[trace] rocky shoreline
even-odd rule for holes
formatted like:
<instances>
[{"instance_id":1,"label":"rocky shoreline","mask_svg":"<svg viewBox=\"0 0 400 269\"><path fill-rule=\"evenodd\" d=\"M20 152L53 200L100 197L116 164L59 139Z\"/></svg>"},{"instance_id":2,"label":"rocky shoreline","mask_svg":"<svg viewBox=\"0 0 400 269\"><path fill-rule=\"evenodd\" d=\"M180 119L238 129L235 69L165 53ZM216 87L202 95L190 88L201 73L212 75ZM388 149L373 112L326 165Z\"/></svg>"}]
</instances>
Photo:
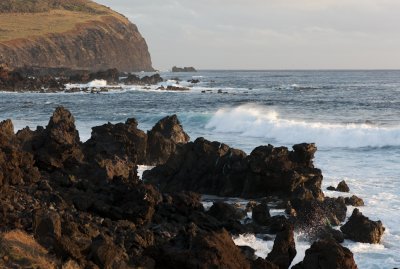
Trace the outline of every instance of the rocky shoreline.
<instances>
[{"instance_id":1,"label":"rocky shoreline","mask_svg":"<svg viewBox=\"0 0 400 269\"><path fill-rule=\"evenodd\" d=\"M344 225L339 227L346 219L347 205L362 206L362 200L354 196L350 198L327 198L321 189L322 171L314 167L313 160L317 147L313 144L299 144L290 149L270 145L257 147L250 155L221 143L198 138L191 142L175 115L163 118L147 133L137 128L139 122L130 118L124 123L113 124L109 123L92 128L92 137L83 144L76 129L74 118L67 109L58 106L46 127L39 127L34 131L26 128L15 133L12 122L7 120L0 123L0 267L17 268L23 259L24 266L40 268L278 268L289 268L297 252L293 232L302 230L312 245L306 252L304 260L293 267L297 269L320 268L357 268L352 252L340 244L346 239L378 245L385 230L380 221L371 221L356 209ZM232 236L246 233L275 235L264 240L274 240L273 249L265 259L255 256L253 248L235 246ZM205 194L252 199L245 208L222 202L215 202L208 211L204 209L200 194ZM271 200L277 208L285 210L286 215L270 216ZM137 165L156 166L143 174L143 180L139 179ZM341 182L336 191L348 190ZM252 218L247 217L250 211Z\"/></svg>"}]
</instances>

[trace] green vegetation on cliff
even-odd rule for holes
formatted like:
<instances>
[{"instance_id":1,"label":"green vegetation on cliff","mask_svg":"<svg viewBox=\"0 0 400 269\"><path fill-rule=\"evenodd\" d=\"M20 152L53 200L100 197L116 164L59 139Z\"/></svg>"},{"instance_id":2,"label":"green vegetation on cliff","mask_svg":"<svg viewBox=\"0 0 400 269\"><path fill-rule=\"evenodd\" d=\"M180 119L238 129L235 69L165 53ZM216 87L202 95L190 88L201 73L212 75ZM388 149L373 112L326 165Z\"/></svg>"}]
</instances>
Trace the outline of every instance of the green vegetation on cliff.
<instances>
[{"instance_id":1,"label":"green vegetation on cliff","mask_svg":"<svg viewBox=\"0 0 400 269\"><path fill-rule=\"evenodd\" d=\"M92 4L87 1L81 0L2 0L0 3L0 13L34 13L45 12L49 11L53 9L63 9L71 11L83 12L92 13L104 12L95 8Z\"/></svg>"}]
</instances>

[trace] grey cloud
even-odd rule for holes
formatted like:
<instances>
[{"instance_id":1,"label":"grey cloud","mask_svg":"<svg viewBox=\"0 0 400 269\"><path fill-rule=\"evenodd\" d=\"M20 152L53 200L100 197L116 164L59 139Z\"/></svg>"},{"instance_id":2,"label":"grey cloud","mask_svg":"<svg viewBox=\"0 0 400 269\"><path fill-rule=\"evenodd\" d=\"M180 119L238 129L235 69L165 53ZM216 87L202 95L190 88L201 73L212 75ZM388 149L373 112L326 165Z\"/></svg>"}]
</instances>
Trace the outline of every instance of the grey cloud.
<instances>
[{"instance_id":1,"label":"grey cloud","mask_svg":"<svg viewBox=\"0 0 400 269\"><path fill-rule=\"evenodd\" d=\"M396 0L231 0L152 0L145 1L133 0L99 0L99 2L117 10L125 15L137 25L148 43L155 67L164 70L174 65L191 65L201 68L238 69L315 68L400 68L400 34L398 30L400 23L400 1Z\"/></svg>"}]
</instances>

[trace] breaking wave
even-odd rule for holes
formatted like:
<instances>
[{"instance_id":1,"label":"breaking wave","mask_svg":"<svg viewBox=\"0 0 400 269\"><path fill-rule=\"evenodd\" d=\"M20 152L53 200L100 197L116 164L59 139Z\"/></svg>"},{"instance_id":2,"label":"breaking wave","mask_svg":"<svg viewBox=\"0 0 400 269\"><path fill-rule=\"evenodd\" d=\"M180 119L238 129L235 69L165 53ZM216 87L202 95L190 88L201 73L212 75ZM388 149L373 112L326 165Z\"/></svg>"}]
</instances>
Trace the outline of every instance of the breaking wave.
<instances>
[{"instance_id":1,"label":"breaking wave","mask_svg":"<svg viewBox=\"0 0 400 269\"><path fill-rule=\"evenodd\" d=\"M351 148L374 147L400 146L400 127L384 127L374 126L370 124L337 124L317 122L309 122L297 120L281 118L277 112L263 107L251 104L247 104L232 108L223 108L218 110L212 117L206 125L207 128L219 133L234 133L241 136L266 138L276 140L279 144L288 145L295 144L301 142L313 142L322 147L342 147Z\"/></svg>"}]
</instances>

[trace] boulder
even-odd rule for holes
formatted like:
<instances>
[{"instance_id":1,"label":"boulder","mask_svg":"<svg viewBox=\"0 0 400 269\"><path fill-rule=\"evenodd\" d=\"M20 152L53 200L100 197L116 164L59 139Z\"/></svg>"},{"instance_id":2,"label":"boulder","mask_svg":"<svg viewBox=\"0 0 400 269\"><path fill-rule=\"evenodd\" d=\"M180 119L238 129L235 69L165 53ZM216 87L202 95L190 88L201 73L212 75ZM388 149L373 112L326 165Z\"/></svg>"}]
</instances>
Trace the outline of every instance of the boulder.
<instances>
[{"instance_id":1,"label":"boulder","mask_svg":"<svg viewBox=\"0 0 400 269\"><path fill-rule=\"evenodd\" d=\"M61 238L61 220L60 215L56 212L43 209L37 211L34 216L33 223L33 232L36 238L39 243L47 248L54 248L56 241Z\"/></svg>"},{"instance_id":2,"label":"boulder","mask_svg":"<svg viewBox=\"0 0 400 269\"><path fill-rule=\"evenodd\" d=\"M350 197L346 197L345 200L346 205L357 207L365 206L364 205L364 201L360 198L354 195Z\"/></svg>"},{"instance_id":3,"label":"boulder","mask_svg":"<svg viewBox=\"0 0 400 269\"><path fill-rule=\"evenodd\" d=\"M262 202L262 203L256 206L252 209L252 218L255 223L259 225L263 225L265 226L269 224L270 224L271 216L269 210L269 208L266 202Z\"/></svg>"},{"instance_id":4,"label":"boulder","mask_svg":"<svg viewBox=\"0 0 400 269\"><path fill-rule=\"evenodd\" d=\"M338 184L338 185L336 189L336 191L341 192L349 192L350 190L350 189L344 180L342 181Z\"/></svg>"},{"instance_id":5,"label":"boulder","mask_svg":"<svg viewBox=\"0 0 400 269\"><path fill-rule=\"evenodd\" d=\"M124 250L117 246L109 239L103 236L99 236L94 239L90 247L90 252L89 256L92 261L101 268L108 269L125 269L132 268L134 267L129 267L127 263L129 259L127 254L124 251Z\"/></svg>"},{"instance_id":6,"label":"boulder","mask_svg":"<svg viewBox=\"0 0 400 269\"><path fill-rule=\"evenodd\" d=\"M243 219L246 215L246 213L242 210L230 204L229 204L222 202L214 202L213 204L207 213L220 221L236 220L240 220Z\"/></svg>"},{"instance_id":7,"label":"boulder","mask_svg":"<svg viewBox=\"0 0 400 269\"><path fill-rule=\"evenodd\" d=\"M330 269L344 268L349 269L357 269L356 263L355 263L353 255L349 249L342 246L333 240L323 240L313 243L312 245L306 252L304 260L291 268L296 269L321 269L319 268Z\"/></svg>"},{"instance_id":8,"label":"boulder","mask_svg":"<svg viewBox=\"0 0 400 269\"><path fill-rule=\"evenodd\" d=\"M272 263L271 262L261 258L259 258L252 262L251 268L254 269L279 269L279 266L276 265Z\"/></svg>"},{"instance_id":9,"label":"boulder","mask_svg":"<svg viewBox=\"0 0 400 269\"><path fill-rule=\"evenodd\" d=\"M172 115L164 118L157 122L155 126L147 133L148 138L147 145L147 164L152 165L156 165L163 164L167 162L170 156L174 154L177 146L181 144L185 144L189 142L190 138L184 131L176 115Z\"/></svg>"},{"instance_id":10,"label":"boulder","mask_svg":"<svg viewBox=\"0 0 400 269\"><path fill-rule=\"evenodd\" d=\"M289 206L288 210L295 219L297 225L309 230L310 227L315 227L324 226L327 224L331 225L336 226L345 220L346 216L347 208L344 201L343 196L338 198L327 198L323 201L313 200L308 200L292 199Z\"/></svg>"},{"instance_id":11,"label":"boulder","mask_svg":"<svg viewBox=\"0 0 400 269\"><path fill-rule=\"evenodd\" d=\"M341 231L345 234L346 238L348 238L354 241L358 242L374 244L380 243L383 234L385 230L384 226L383 226L381 221L372 221L366 217L356 208L353 212L347 223L341 227Z\"/></svg>"},{"instance_id":12,"label":"boulder","mask_svg":"<svg viewBox=\"0 0 400 269\"><path fill-rule=\"evenodd\" d=\"M295 246L294 234L294 230L293 226L287 226L284 230L278 233L274 241L274 245L272 251L268 255L266 259L271 262L277 265L281 269L288 269L292 261L297 253Z\"/></svg>"},{"instance_id":13,"label":"boulder","mask_svg":"<svg viewBox=\"0 0 400 269\"><path fill-rule=\"evenodd\" d=\"M164 245L153 248L147 252L156 262L156 268L180 268L184 269L197 268L215 268L250 269L250 261L247 260L240 250L234 243L230 235L226 230L207 232L199 229L194 226L189 226L186 231L181 233L175 238Z\"/></svg>"}]
</instances>

